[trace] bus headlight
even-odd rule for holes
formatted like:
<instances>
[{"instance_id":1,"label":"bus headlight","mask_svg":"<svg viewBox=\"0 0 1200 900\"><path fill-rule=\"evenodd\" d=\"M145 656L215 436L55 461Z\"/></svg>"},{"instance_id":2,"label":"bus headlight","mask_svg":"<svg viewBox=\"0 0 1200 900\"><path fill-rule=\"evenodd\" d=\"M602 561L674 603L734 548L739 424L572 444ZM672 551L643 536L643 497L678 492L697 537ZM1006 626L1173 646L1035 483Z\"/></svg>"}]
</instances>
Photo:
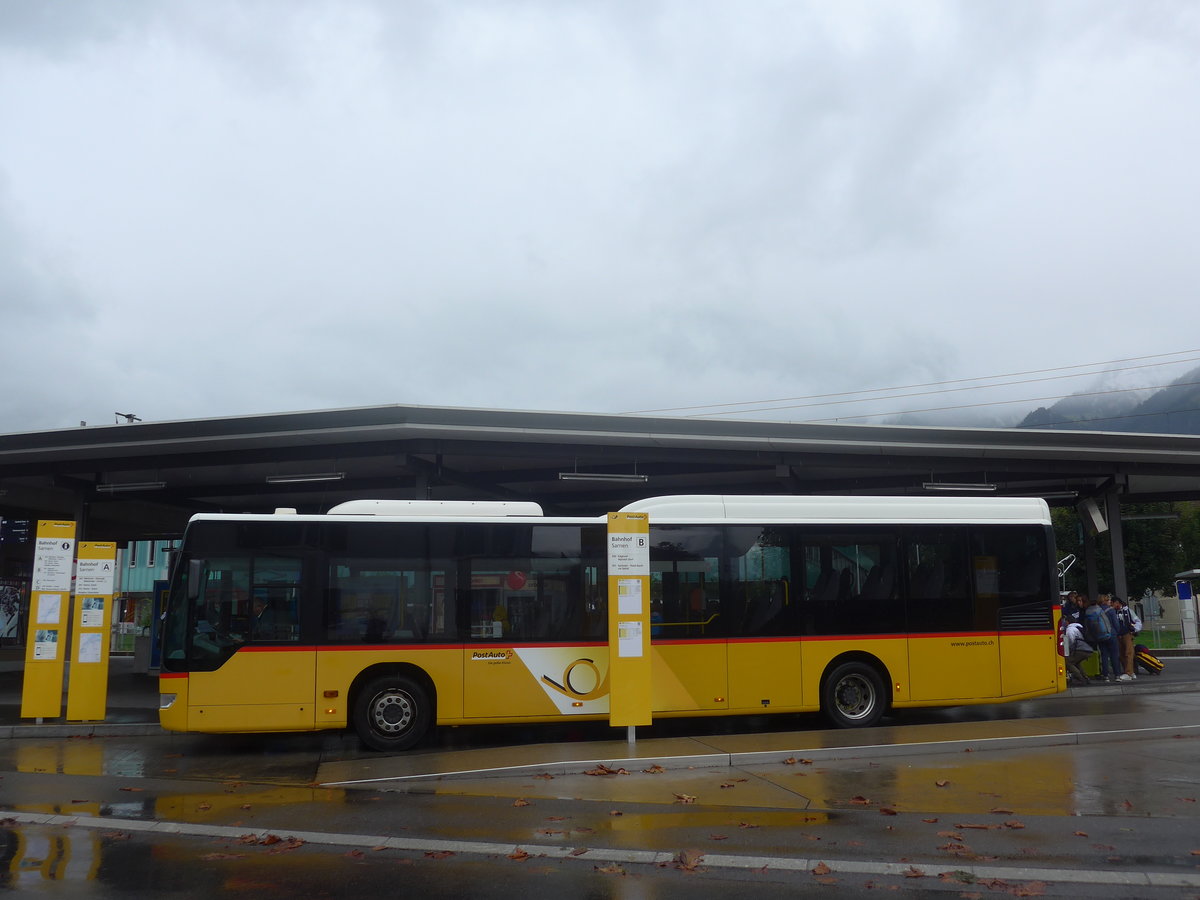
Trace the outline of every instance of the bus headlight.
<instances>
[{"instance_id":1,"label":"bus headlight","mask_svg":"<svg viewBox=\"0 0 1200 900\"><path fill-rule=\"evenodd\" d=\"M173 693L160 693L160 700L159 709L163 710L171 708L176 700L177 695Z\"/></svg>"}]
</instances>

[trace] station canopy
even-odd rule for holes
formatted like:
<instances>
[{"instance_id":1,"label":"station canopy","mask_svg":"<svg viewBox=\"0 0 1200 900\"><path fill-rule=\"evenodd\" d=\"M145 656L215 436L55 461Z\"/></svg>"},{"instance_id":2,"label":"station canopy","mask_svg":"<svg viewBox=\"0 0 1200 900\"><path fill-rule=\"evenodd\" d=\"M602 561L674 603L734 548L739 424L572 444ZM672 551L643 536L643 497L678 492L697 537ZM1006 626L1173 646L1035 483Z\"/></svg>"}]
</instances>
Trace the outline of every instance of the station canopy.
<instances>
[{"instance_id":1,"label":"station canopy","mask_svg":"<svg viewBox=\"0 0 1200 900\"><path fill-rule=\"evenodd\" d=\"M1200 436L1046 430L821 424L390 405L372 407L98 426L0 435L0 516L8 518L62 518L83 520L86 539L121 540L176 536L195 512L270 512L282 506L315 513L352 499L521 500L539 502L547 514L599 515L641 498L671 494L921 495L1042 496L1055 506L1116 493L1122 503L1200 498Z\"/></svg>"}]
</instances>

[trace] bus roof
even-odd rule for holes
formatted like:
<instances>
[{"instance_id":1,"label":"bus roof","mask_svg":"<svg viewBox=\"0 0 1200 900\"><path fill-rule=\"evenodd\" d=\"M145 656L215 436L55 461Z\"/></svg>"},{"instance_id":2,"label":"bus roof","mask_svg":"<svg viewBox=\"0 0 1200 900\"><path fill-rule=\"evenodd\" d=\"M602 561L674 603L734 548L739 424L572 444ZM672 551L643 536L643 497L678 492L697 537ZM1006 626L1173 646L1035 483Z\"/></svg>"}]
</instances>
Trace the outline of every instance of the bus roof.
<instances>
[{"instance_id":1,"label":"bus roof","mask_svg":"<svg viewBox=\"0 0 1200 900\"><path fill-rule=\"evenodd\" d=\"M1041 498L974 497L881 497L859 496L802 496L681 495L649 498L622 507L622 512L646 512L652 520L738 520L751 522L782 521L824 523L841 521L900 522L984 522L995 521L1051 524L1048 504Z\"/></svg>"},{"instance_id":2,"label":"bus roof","mask_svg":"<svg viewBox=\"0 0 1200 900\"><path fill-rule=\"evenodd\" d=\"M861 523L895 524L904 523L946 524L969 523L1052 524L1047 503L1041 498L976 497L922 497L683 495L647 498L624 506L620 511L646 513L652 522L685 524L722 521L746 523L791 522L802 524ZM545 516L537 503L504 501L358 500L335 505L327 515L305 515L296 517L309 521L327 520L330 516L348 519L445 520L482 520L545 519L549 521L602 522L604 517ZM282 516L295 516L295 510L281 509L274 514L197 514L191 519L206 521L233 520L276 520Z\"/></svg>"},{"instance_id":3,"label":"bus roof","mask_svg":"<svg viewBox=\"0 0 1200 900\"><path fill-rule=\"evenodd\" d=\"M343 502L333 507L327 513L331 515L364 515L418 517L450 517L467 516L472 517L543 516L540 504L523 501L447 501L425 500L378 500L363 499Z\"/></svg>"}]
</instances>

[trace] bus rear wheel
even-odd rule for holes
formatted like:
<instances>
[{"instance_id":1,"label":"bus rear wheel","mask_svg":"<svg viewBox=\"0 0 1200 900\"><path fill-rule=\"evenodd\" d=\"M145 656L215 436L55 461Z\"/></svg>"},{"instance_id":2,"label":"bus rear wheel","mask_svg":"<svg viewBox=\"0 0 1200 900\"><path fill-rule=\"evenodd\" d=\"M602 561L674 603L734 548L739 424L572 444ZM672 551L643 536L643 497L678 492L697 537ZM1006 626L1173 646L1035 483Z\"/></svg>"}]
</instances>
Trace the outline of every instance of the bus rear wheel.
<instances>
[{"instance_id":1,"label":"bus rear wheel","mask_svg":"<svg viewBox=\"0 0 1200 900\"><path fill-rule=\"evenodd\" d=\"M843 663L830 672L823 685L821 703L822 711L833 724L839 727L865 727L875 725L883 715L886 703L884 684L877 670L867 663L850 661Z\"/></svg>"},{"instance_id":2,"label":"bus rear wheel","mask_svg":"<svg viewBox=\"0 0 1200 900\"><path fill-rule=\"evenodd\" d=\"M373 678L358 693L353 712L354 727L363 744L372 750L397 752L409 749L418 743L428 731L432 720L432 702L427 691L417 680L405 675L386 675Z\"/></svg>"}]
</instances>

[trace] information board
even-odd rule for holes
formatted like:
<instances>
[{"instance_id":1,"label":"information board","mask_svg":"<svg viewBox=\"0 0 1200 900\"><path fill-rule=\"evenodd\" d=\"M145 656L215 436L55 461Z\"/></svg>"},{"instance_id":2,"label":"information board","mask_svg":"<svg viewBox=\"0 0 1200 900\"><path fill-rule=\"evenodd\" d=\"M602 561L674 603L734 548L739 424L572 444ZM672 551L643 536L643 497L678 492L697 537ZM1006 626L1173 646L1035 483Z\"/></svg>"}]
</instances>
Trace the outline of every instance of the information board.
<instances>
[{"instance_id":1,"label":"information board","mask_svg":"<svg viewBox=\"0 0 1200 900\"><path fill-rule=\"evenodd\" d=\"M79 545L76 571L73 628L73 650L70 667L66 717L71 721L96 721L105 719L108 681L109 653L116 560L116 544L111 542L93 542L81 541Z\"/></svg>"},{"instance_id":2,"label":"information board","mask_svg":"<svg viewBox=\"0 0 1200 900\"><path fill-rule=\"evenodd\" d=\"M616 726L651 725L651 698L649 520L646 513L609 513L608 518L608 592L610 699L610 724Z\"/></svg>"},{"instance_id":3,"label":"information board","mask_svg":"<svg viewBox=\"0 0 1200 900\"><path fill-rule=\"evenodd\" d=\"M63 684L75 548L76 522L43 520L38 522L35 541L30 613L27 634L25 665L22 691L21 718L58 718L62 710Z\"/></svg>"}]
</instances>

